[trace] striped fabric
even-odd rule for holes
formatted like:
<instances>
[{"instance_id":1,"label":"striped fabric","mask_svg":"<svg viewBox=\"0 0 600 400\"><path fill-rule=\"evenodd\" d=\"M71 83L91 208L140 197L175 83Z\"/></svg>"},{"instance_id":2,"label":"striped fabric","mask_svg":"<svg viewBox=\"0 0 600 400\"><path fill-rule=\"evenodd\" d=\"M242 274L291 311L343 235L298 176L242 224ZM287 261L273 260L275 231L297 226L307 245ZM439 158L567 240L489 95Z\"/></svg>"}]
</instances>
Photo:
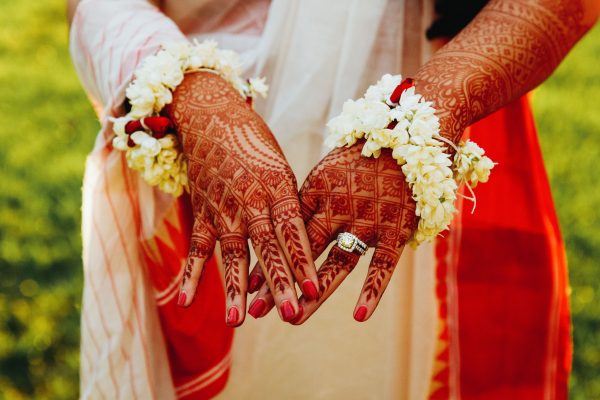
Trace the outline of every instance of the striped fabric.
<instances>
[{"instance_id":1,"label":"striped fabric","mask_svg":"<svg viewBox=\"0 0 600 400\"><path fill-rule=\"evenodd\" d=\"M176 200L151 188L127 168L122 152L111 151L109 117L123 114L124 89L141 59L157 50L159 43L188 40L178 27L197 37L214 37L256 62L256 73L269 77L272 92L260 112L273 129L297 176L303 176L317 162L322 138L319 133L329 113L383 73L418 66L424 59L408 57L413 53L426 57L409 44L417 40L419 28L405 22L406 27L389 33L397 14L414 23L413 14L422 10L427 1L388 2L334 1L274 1L268 12L263 0L178 0L160 3L167 14L180 17L177 25L145 0L82 0L71 27L71 54L78 74L99 115L102 128L86 166L83 194L84 289L82 315L81 398L200 399L213 397L223 389L230 373L235 384L226 386L222 398L286 398L294 387L294 394L311 393L303 398L331 398L330 393L367 393L376 398L497 399L565 398L571 356L565 254L527 98L523 98L475 125L472 132L494 160L501 162L489 183L477 188L478 206L476 215L464 213L449 235L434 246L422 246L416 253L406 252L375 316L360 328L336 311L353 307L363 278L355 274L346 280L345 287L355 285L354 291L342 289L311 319L311 328L286 327L275 318L250 321L236 335L237 346L231 351L233 331L225 326L222 282L215 259L207 264L193 307L182 311L174 304L188 246L191 212L187 196ZM200 24L213 13L230 25L227 30ZM356 54L372 54L368 72L355 60ZM360 368L351 369L350 354L360 355ZM367 24L360 20L379 21L379 12L391 21ZM268 13L268 20L262 36L257 35ZM197 10L205 2L208 17ZM247 37L236 35L239 30L252 32ZM323 367L312 368L317 357ZM272 381L281 373L286 379ZM231 19L229 12L243 16Z\"/></svg>"},{"instance_id":2,"label":"striped fabric","mask_svg":"<svg viewBox=\"0 0 600 400\"><path fill-rule=\"evenodd\" d=\"M112 151L110 143L111 127L107 117L122 114L124 90L140 60L156 51L161 43L187 40L174 23L146 1L98 0L84 0L79 4L71 29L71 55L80 79L97 111L102 125L94 150L87 159L83 191L83 256L85 283L83 298L81 336L81 398L138 399L208 398L221 389L227 379L232 331L225 327L222 286L215 260L209 263L201 294L195 306L184 311L175 306L175 296L188 248L191 214L188 197L182 197L177 201L150 188L128 169L121 152Z\"/></svg>"}]
</instances>

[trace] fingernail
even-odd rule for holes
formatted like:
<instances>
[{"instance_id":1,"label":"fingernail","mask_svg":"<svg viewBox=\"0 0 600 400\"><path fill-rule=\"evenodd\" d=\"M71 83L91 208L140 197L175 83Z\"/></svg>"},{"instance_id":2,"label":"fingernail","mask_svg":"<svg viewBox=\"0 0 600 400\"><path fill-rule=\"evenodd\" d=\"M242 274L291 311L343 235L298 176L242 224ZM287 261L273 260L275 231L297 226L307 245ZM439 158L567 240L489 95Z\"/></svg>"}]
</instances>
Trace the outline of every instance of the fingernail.
<instances>
[{"instance_id":1,"label":"fingernail","mask_svg":"<svg viewBox=\"0 0 600 400\"><path fill-rule=\"evenodd\" d=\"M314 300L318 299L319 294L315 284L310 280L306 279L302 284L302 290L308 300Z\"/></svg>"},{"instance_id":2,"label":"fingernail","mask_svg":"<svg viewBox=\"0 0 600 400\"><path fill-rule=\"evenodd\" d=\"M295 314L293 307L290 302L291 301L285 300L280 304L280 308L283 320L287 322L291 321L294 318Z\"/></svg>"},{"instance_id":3,"label":"fingernail","mask_svg":"<svg viewBox=\"0 0 600 400\"><path fill-rule=\"evenodd\" d=\"M364 306L360 306L355 312L354 315L354 319L359 322L363 322L365 320L367 312L368 311L366 306L362 305Z\"/></svg>"},{"instance_id":4,"label":"fingernail","mask_svg":"<svg viewBox=\"0 0 600 400\"><path fill-rule=\"evenodd\" d=\"M292 324L296 324L299 320L300 321L303 316L304 312L302 305L299 305L298 313L296 315L291 322Z\"/></svg>"},{"instance_id":5,"label":"fingernail","mask_svg":"<svg viewBox=\"0 0 600 400\"><path fill-rule=\"evenodd\" d=\"M252 303L248 311L249 314L256 319L258 319L263 313L266 307L266 302L262 299L258 298L253 304Z\"/></svg>"},{"instance_id":6,"label":"fingernail","mask_svg":"<svg viewBox=\"0 0 600 400\"><path fill-rule=\"evenodd\" d=\"M227 320L227 324L229 325L233 325L237 324L239 317L239 312L237 308L238 307L231 307L228 312Z\"/></svg>"},{"instance_id":7,"label":"fingernail","mask_svg":"<svg viewBox=\"0 0 600 400\"><path fill-rule=\"evenodd\" d=\"M255 275L253 275L250 279L248 290L249 293L252 293L256 291L259 287L261 283L261 279L259 276Z\"/></svg>"},{"instance_id":8,"label":"fingernail","mask_svg":"<svg viewBox=\"0 0 600 400\"><path fill-rule=\"evenodd\" d=\"M180 306L184 306L186 302L187 297L185 291L181 291L178 298L177 305Z\"/></svg>"}]
</instances>

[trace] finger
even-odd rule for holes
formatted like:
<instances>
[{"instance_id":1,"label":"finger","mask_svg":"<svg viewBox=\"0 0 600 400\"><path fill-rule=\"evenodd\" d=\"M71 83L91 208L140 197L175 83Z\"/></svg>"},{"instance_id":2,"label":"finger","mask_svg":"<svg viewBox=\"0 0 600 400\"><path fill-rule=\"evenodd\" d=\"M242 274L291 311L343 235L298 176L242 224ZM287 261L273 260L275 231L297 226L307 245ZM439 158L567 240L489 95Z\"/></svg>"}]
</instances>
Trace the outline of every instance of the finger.
<instances>
[{"instance_id":1,"label":"finger","mask_svg":"<svg viewBox=\"0 0 600 400\"><path fill-rule=\"evenodd\" d=\"M269 313L273 309L275 305L275 301L267 282L265 282L259 289L257 293L251 303L249 307L248 312L253 318L257 319L263 317Z\"/></svg>"},{"instance_id":2,"label":"finger","mask_svg":"<svg viewBox=\"0 0 600 400\"><path fill-rule=\"evenodd\" d=\"M337 231L341 230L342 226L341 225L329 226L325 214L321 213L315 215L306 222L306 230L310 246L313 259L317 259L325 250L328 246L335 238Z\"/></svg>"},{"instance_id":3,"label":"finger","mask_svg":"<svg viewBox=\"0 0 600 400\"><path fill-rule=\"evenodd\" d=\"M283 250L294 277L298 283L304 296L311 300L316 300L319 296L317 285L317 275L313 259L311 253L308 237L305 229L304 222L300 216L300 206L297 198L291 196L278 201L273 206L271 212L272 217L275 224L275 231L280 245Z\"/></svg>"},{"instance_id":4,"label":"finger","mask_svg":"<svg viewBox=\"0 0 600 400\"><path fill-rule=\"evenodd\" d=\"M297 295L292 282L292 275L285 256L277 239L270 215L259 215L250 220L248 224L248 231L252 241L257 257L276 303L282 320L287 321L291 320L295 316L298 309Z\"/></svg>"},{"instance_id":5,"label":"finger","mask_svg":"<svg viewBox=\"0 0 600 400\"><path fill-rule=\"evenodd\" d=\"M304 297L299 301L303 311L303 315L299 318L293 321L294 324L300 324L307 320L328 298L337 288L355 267L359 260L360 256L355 253L350 253L343 250L336 246L333 246L330 251L327 258L318 271L319 286L321 294L320 298L316 301L308 301Z\"/></svg>"},{"instance_id":6,"label":"finger","mask_svg":"<svg viewBox=\"0 0 600 400\"><path fill-rule=\"evenodd\" d=\"M221 236L220 241L222 257L225 275L226 301L226 324L230 326L239 326L245 319L247 279L249 266L249 254L247 238L243 235L238 233L230 233Z\"/></svg>"},{"instance_id":7,"label":"finger","mask_svg":"<svg viewBox=\"0 0 600 400\"><path fill-rule=\"evenodd\" d=\"M265 281L265 278L259 263L258 261L253 268L249 275L248 293L253 293L259 290Z\"/></svg>"},{"instance_id":8,"label":"finger","mask_svg":"<svg viewBox=\"0 0 600 400\"><path fill-rule=\"evenodd\" d=\"M310 189L311 180L307 179L299 193L301 215L304 221L308 221L317 211L319 209L320 199L318 193L313 193Z\"/></svg>"},{"instance_id":9,"label":"finger","mask_svg":"<svg viewBox=\"0 0 600 400\"><path fill-rule=\"evenodd\" d=\"M367 277L364 284L358 301L354 311L354 317L356 321L363 322L370 318L377 306L392 276L392 274L399 260L404 247L397 248L388 245L380 244L375 250L368 269Z\"/></svg>"},{"instance_id":10,"label":"finger","mask_svg":"<svg viewBox=\"0 0 600 400\"><path fill-rule=\"evenodd\" d=\"M189 252L177 304L186 307L190 305L193 301L198 283L204 266L206 262L213 254L216 242L216 233L214 228L209 221L199 216L194 223Z\"/></svg>"}]
</instances>

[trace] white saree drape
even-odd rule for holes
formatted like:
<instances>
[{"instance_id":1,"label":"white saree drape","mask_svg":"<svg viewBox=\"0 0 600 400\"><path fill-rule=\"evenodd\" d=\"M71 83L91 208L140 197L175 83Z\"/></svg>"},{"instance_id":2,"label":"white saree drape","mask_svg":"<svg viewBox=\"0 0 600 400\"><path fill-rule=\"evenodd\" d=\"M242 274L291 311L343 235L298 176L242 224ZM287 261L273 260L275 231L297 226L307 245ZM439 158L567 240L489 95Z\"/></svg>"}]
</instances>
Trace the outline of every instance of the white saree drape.
<instances>
[{"instance_id":1,"label":"white saree drape","mask_svg":"<svg viewBox=\"0 0 600 400\"><path fill-rule=\"evenodd\" d=\"M272 128L300 182L326 151L322 147L325 122L340 111L344 100L357 97L385 72L412 74L430 53L423 34L431 19L430 3L422 0L299 0L295 1L183 0L162 2L161 7L168 18L144 0L83 0L78 7L71 33L71 48L75 66L93 102L99 105L103 127L95 149L88 160L84 185L83 225L85 282L82 325L81 395L85 398L105 397L166 399L175 397L153 298L135 249L135 240L123 243L123 238L148 237L171 199L147 187L136 175L124 170L117 156L103 147L109 137L107 116L119 114L124 88L142 57L155 51L160 43L176 40L214 38L224 47L241 52L247 74L265 76L270 84L269 98L255 107ZM249 318L235 333L230 381L219 397L226 399L276 398L295 399L426 399L430 391L438 326L435 291L435 263L433 245L424 245L416 251L406 250L377 311L367 323L355 323L352 313L366 274L368 255L324 306L305 324L297 328L281 322L274 313L258 321Z\"/></svg>"}]
</instances>

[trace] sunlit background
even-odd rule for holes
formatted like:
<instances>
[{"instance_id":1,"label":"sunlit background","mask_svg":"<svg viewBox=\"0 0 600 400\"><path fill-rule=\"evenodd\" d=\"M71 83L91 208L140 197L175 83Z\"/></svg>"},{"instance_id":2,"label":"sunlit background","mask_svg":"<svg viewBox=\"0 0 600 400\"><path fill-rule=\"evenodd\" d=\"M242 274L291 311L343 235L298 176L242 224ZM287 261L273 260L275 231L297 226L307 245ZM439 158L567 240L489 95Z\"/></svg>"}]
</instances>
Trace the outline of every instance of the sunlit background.
<instances>
[{"instance_id":1,"label":"sunlit background","mask_svg":"<svg viewBox=\"0 0 600 400\"><path fill-rule=\"evenodd\" d=\"M64 14L64 0L9 1L1 0L0 5L0 399L72 399L78 397L78 358L80 299L82 285L80 223L81 184L85 156L90 151L99 125L71 66L67 48L67 29ZM600 156L600 26L597 26L575 49L555 74L534 95L534 106L546 162L567 248L570 267L575 350L571 391L573 399L600 399Z\"/></svg>"}]
</instances>

